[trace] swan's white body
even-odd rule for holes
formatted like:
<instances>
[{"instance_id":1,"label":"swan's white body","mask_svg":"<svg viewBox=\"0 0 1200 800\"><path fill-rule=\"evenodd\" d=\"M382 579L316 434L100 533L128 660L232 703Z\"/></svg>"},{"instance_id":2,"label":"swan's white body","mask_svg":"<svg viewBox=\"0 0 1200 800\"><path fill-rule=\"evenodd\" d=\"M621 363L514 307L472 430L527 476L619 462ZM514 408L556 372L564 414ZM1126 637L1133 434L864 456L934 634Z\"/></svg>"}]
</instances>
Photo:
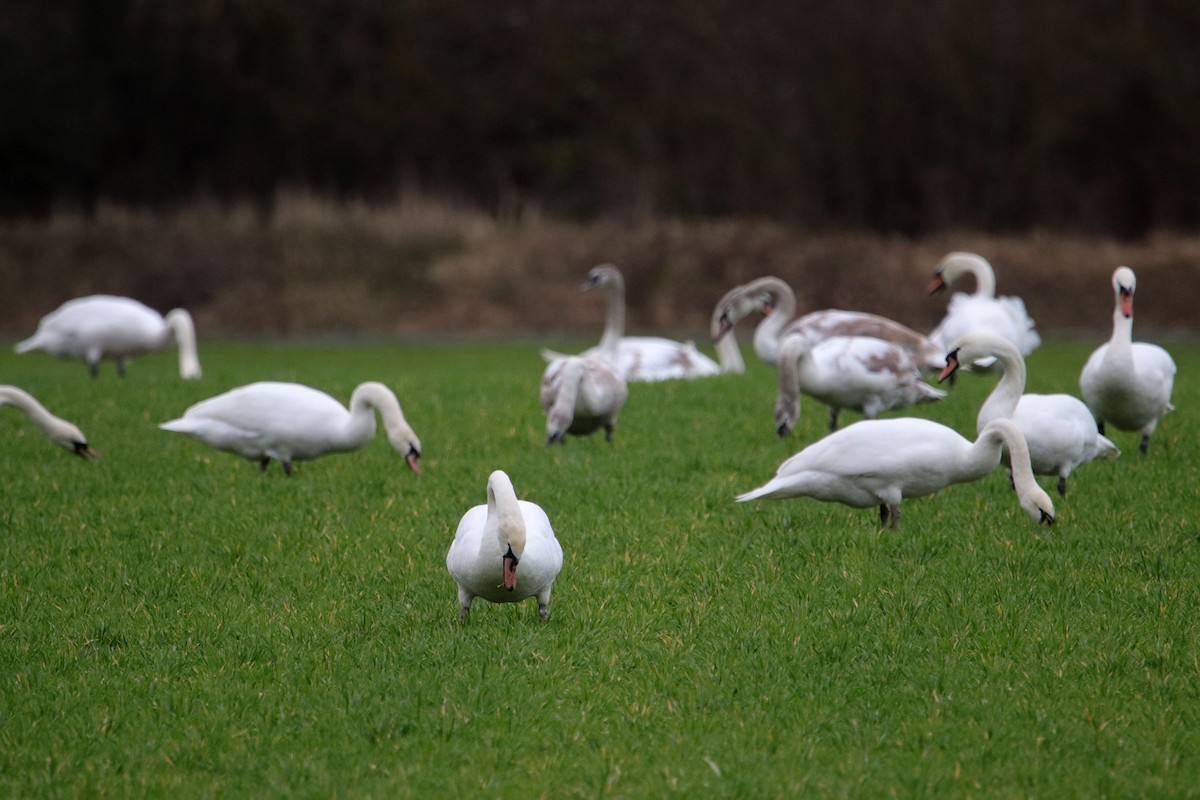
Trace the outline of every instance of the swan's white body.
<instances>
[{"instance_id":1,"label":"swan's white body","mask_svg":"<svg viewBox=\"0 0 1200 800\"><path fill-rule=\"evenodd\" d=\"M953 484L977 480L994 470L1000 462L1002 448L1007 446L1012 456L1014 482L1021 507L1035 520L1053 523L1054 508L1051 499L1034 481L1024 440L1013 422L1000 419L989 423L974 444L946 426L921 418L859 421L812 444L782 463L772 480L758 488L735 498L739 502L763 498L781 499L801 496L860 508L879 506L881 521L898 527L901 499L931 494Z\"/></svg>"},{"instance_id":2,"label":"swan's white body","mask_svg":"<svg viewBox=\"0 0 1200 800\"><path fill-rule=\"evenodd\" d=\"M160 428L190 436L216 449L258 461L265 471L271 458L279 461L290 475L293 462L313 459L330 454L357 450L369 443L376 433L375 411L380 413L390 443L406 460L414 471L419 471L420 442L406 420L394 393L382 383L367 382L358 386L352 394L349 410L326 393L296 383L260 382L237 388L191 406L181 418L161 424Z\"/></svg>"},{"instance_id":3,"label":"swan's white body","mask_svg":"<svg viewBox=\"0 0 1200 800\"><path fill-rule=\"evenodd\" d=\"M836 336L822 340L813 347L803 335L793 334L784 338L779 359L779 385L775 412L776 430L781 437L786 436L796 424L800 413L799 394L804 393L830 407L830 430L836 430L839 411L843 408L853 409L871 418L884 411L924 402L934 402L946 397L944 392L924 383L921 372L904 349L884 340L862 336Z\"/></svg>"},{"instance_id":4,"label":"swan's white body","mask_svg":"<svg viewBox=\"0 0 1200 800\"><path fill-rule=\"evenodd\" d=\"M1132 342L1133 300L1136 284L1135 272L1125 266L1114 271L1112 280L1116 301L1113 318L1113 330L1110 340L1092 353L1081 372L1080 385L1083 397L1102 431L1106 422L1121 430L1142 432L1139 451L1144 454L1160 418L1175 407L1170 403L1176 366L1170 355L1162 348L1154 344Z\"/></svg>"},{"instance_id":5,"label":"swan's white body","mask_svg":"<svg viewBox=\"0 0 1200 800\"><path fill-rule=\"evenodd\" d=\"M93 378L98 372L99 363L106 359L115 361L120 374L124 375L127 366L134 356L165 348L174 340L179 348L179 363L181 378L192 379L201 377L192 317L184 309L174 309L164 316L134 299L105 295L94 295L69 301L41 319L36 334L14 346L17 353L40 350L55 356L83 360L88 364Z\"/></svg>"},{"instance_id":6,"label":"swan's white body","mask_svg":"<svg viewBox=\"0 0 1200 800\"><path fill-rule=\"evenodd\" d=\"M532 596L537 597L540 619L547 620L552 589L563 562L563 552L545 512L534 503L517 499L511 480L503 471L496 470L488 479L487 504L475 506L466 512L461 519L446 557L447 568L457 585L462 620L468 616L474 597L480 597L494 603L518 602Z\"/></svg>"},{"instance_id":7,"label":"swan's white body","mask_svg":"<svg viewBox=\"0 0 1200 800\"><path fill-rule=\"evenodd\" d=\"M794 320L796 305L795 294L787 283L775 276L766 276L730 290L714 307L711 332L724 371L740 373L745 368L732 330L737 322L752 313L764 313L765 317L756 328L753 339L755 352L761 360L772 365L778 365L783 338L801 334L813 348L824 340L835 336L870 337L888 342L905 350L913 362L923 371L937 371L944 366L943 349L924 336L890 319L874 314L833 309L812 312Z\"/></svg>"},{"instance_id":8,"label":"swan's white body","mask_svg":"<svg viewBox=\"0 0 1200 800\"><path fill-rule=\"evenodd\" d=\"M608 357L623 379L629 382L649 382L678 379L691 379L718 375L721 371L720 366L710 358L699 352L692 341L680 342L660 337L624 336L625 298L624 280L619 270L610 263L593 267L582 287L583 292L602 286L606 291L608 302L606 323L600 344L581 353L584 357L598 355Z\"/></svg>"},{"instance_id":9,"label":"swan's white body","mask_svg":"<svg viewBox=\"0 0 1200 800\"><path fill-rule=\"evenodd\" d=\"M1002 378L982 406L977 417L977 431L982 431L986 424L997 418L1011 419L1024 434L1029 450L1032 469L1035 474L1058 476L1058 492L1065 497L1068 477L1074 469L1095 459L1119 456L1120 451L1112 442L1099 433L1095 419L1082 400L1067 394L1025 394L1026 367L1015 347L1005 339L991 334L976 333L963 336L953 344L942 377L948 377L961 363L970 364L984 357L995 357L1003 370Z\"/></svg>"},{"instance_id":10,"label":"swan's white body","mask_svg":"<svg viewBox=\"0 0 1200 800\"><path fill-rule=\"evenodd\" d=\"M566 434L585 435L603 427L607 439L611 441L617 420L628 394L626 382L606 357L595 356L566 356L557 358L546 367L540 389L540 402L547 416L546 444L565 443Z\"/></svg>"},{"instance_id":11,"label":"swan's white body","mask_svg":"<svg viewBox=\"0 0 1200 800\"><path fill-rule=\"evenodd\" d=\"M9 385L0 385L0 407L10 405L22 411L54 444L83 457L98 457L90 447L86 437L77 426L52 414L38 401L32 395L17 387Z\"/></svg>"},{"instance_id":12,"label":"swan's white body","mask_svg":"<svg viewBox=\"0 0 1200 800\"><path fill-rule=\"evenodd\" d=\"M940 347L943 353L949 350L953 342L966 334L976 332L988 333L1002 337L1012 343L1023 357L1031 354L1040 344L1041 340L1035 329L1035 324L1026 311L1025 304L1020 298L1007 296L995 297L995 275L990 263L976 254L953 251L941 261L928 288L929 295L940 291L965 274L975 275L976 291L971 295L956 292L951 299L944 319L928 337ZM994 367L995 359L985 358L972 365L976 371L985 371Z\"/></svg>"}]
</instances>

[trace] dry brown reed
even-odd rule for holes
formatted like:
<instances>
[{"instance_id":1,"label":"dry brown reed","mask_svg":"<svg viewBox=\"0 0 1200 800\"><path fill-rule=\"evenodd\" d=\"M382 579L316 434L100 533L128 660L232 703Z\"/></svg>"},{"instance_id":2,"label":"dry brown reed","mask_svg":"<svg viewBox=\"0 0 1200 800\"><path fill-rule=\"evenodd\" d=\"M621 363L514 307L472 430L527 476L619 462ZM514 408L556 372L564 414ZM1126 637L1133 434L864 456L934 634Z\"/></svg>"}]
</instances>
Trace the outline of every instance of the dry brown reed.
<instances>
[{"instance_id":1,"label":"dry brown reed","mask_svg":"<svg viewBox=\"0 0 1200 800\"><path fill-rule=\"evenodd\" d=\"M0 221L0 330L12 337L29 333L43 314L72 297L101 292L133 296L162 311L178 305L191 309L202 331L227 335L260 334L597 332L603 323L603 301L577 292L584 274L595 263L612 262L622 267L628 282L628 330L704 334L714 301L732 286L771 273L795 287L801 309L840 307L879 312L923 331L933 328L945 307L945 297L925 297L924 289L938 260L951 249L979 252L995 265L999 293L1020 295L1044 334L1107 330L1112 303L1108 279L1116 265L1130 265L1139 272L1139 329L1192 331L1197 317L1194 304L1200 277L1200 237L1160 233L1141 241L1088 238L1042 232L1019 235L948 232L917 239L859 233L811 233L774 222L738 219L564 222L533 214L502 222L470 209L411 193L389 206L334 202L302 192L281 193L271 209L198 203L183 209L153 212L103 205L92 218L63 212L43 221Z\"/></svg>"}]
</instances>

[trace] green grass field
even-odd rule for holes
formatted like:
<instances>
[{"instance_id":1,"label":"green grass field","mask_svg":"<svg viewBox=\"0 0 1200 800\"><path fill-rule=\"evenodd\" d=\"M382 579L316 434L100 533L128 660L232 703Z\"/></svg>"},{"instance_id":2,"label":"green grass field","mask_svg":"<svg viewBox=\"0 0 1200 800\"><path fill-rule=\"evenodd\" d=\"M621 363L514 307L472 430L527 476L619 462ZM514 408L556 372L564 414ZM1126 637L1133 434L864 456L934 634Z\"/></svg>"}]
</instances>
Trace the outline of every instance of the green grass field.
<instances>
[{"instance_id":1,"label":"green grass field","mask_svg":"<svg viewBox=\"0 0 1200 800\"><path fill-rule=\"evenodd\" d=\"M543 366L536 343L493 345L288 345L201 342L202 381L179 381L173 353L142 357L120 381L109 364L93 382L82 365L0 347L0 382L21 385L85 431L103 459L88 463L52 446L13 408L0 409L0 535L0 794L12 796L745 797L843 796L1180 797L1200 794L1200 415L1200 346L1169 344L1179 368L1174 403L1143 460L1134 433L1109 432L1124 454L1077 471L1051 530L1022 514L1003 474L905 503L901 530L880 531L875 512L803 500L733 504L734 495L763 483L785 457L825 432L826 411L806 399L797 431L784 443L773 435L774 374L747 351L748 374L688 383L634 385L611 447L599 435L547 450L537 388ZM198 400L258 379L298 380L346 400L360 380L383 380L395 390L424 447L423 474L414 476L381 435L363 451L300 464L291 478L155 428ZM566 553L546 625L533 604L493 606L479 600L463 625L444 556L461 513L485 499L486 476L497 467L508 471L520 495L545 507ZM1029 391L1077 391L1078 370L1095 343L1054 343L1031 356ZM973 437L975 411L995 380L966 375L944 403L915 410Z\"/></svg>"}]
</instances>

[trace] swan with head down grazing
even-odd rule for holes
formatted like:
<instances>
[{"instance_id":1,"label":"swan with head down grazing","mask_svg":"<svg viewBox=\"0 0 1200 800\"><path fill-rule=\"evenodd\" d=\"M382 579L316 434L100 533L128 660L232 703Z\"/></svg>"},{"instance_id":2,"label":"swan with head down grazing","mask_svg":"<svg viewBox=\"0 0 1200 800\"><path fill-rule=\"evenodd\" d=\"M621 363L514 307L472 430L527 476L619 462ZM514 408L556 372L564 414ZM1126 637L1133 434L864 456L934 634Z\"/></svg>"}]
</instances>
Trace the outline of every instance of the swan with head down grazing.
<instances>
[{"instance_id":1,"label":"swan with head down grazing","mask_svg":"<svg viewBox=\"0 0 1200 800\"><path fill-rule=\"evenodd\" d=\"M490 475L487 486L487 504L475 506L466 512L461 519L446 557L447 569L457 585L461 619L467 619L475 596L494 603L515 603L530 597L536 597L539 617L545 622L549 616L549 605L554 582L563 565L563 552L544 510L535 503L518 499L511 481L505 472L497 470Z\"/></svg>"},{"instance_id":2,"label":"swan with head down grazing","mask_svg":"<svg viewBox=\"0 0 1200 800\"><path fill-rule=\"evenodd\" d=\"M1112 442L1099 433L1096 422L1085 404L1077 398L1066 394L1025 394L1026 370L1024 360L1009 341L993 334L971 333L957 339L947 357L947 366L938 380L946 379L962 365L969 365L983 358L996 358L1004 371L1000 380L981 408L977 417L977 430L981 431L991 420L999 418L1011 419L1023 433L1029 449L1032 469L1035 474L1058 476L1058 493L1065 498L1068 478L1074 469L1098 458L1117 457L1120 451Z\"/></svg>"},{"instance_id":3,"label":"swan with head down grazing","mask_svg":"<svg viewBox=\"0 0 1200 800\"><path fill-rule=\"evenodd\" d=\"M710 358L698 351L693 342L680 342L660 337L624 336L625 300L624 278L618 268L611 264L603 264L592 268L581 288L585 292L597 288L606 289L608 302L606 323L600 344L583 352L582 356L607 355L624 380L630 382L648 382L678 379L691 379L717 375L721 371L719 365Z\"/></svg>"},{"instance_id":4,"label":"swan with head down grazing","mask_svg":"<svg viewBox=\"0 0 1200 800\"><path fill-rule=\"evenodd\" d=\"M89 446L86 436L77 426L50 413L40 402L27 392L17 387L9 385L0 385L0 407L11 405L25 414L31 422L43 432L50 441L68 451L85 458L97 458L98 454Z\"/></svg>"},{"instance_id":5,"label":"swan with head down grazing","mask_svg":"<svg viewBox=\"0 0 1200 800\"><path fill-rule=\"evenodd\" d=\"M619 414L627 398L628 390L625 381L607 358L597 355L587 356L564 356L557 358L546 367L541 384L539 398L547 417L546 444L565 443L566 434L585 435L604 428L606 440L611 442Z\"/></svg>"},{"instance_id":6,"label":"swan with head down grazing","mask_svg":"<svg viewBox=\"0 0 1200 800\"><path fill-rule=\"evenodd\" d=\"M1113 273L1112 282L1116 302L1113 317L1113 330L1110 340L1092 353L1081 372L1080 383L1082 394L1102 433L1106 422L1121 430L1142 432L1138 451L1144 455L1160 418L1175 407L1170 403L1176 366L1168 352L1157 345L1132 341L1133 303L1136 281L1135 273L1127 267L1120 267Z\"/></svg>"},{"instance_id":7,"label":"swan with head down grazing","mask_svg":"<svg viewBox=\"0 0 1200 800\"><path fill-rule=\"evenodd\" d=\"M761 313L765 315L755 330L753 341L756 354L766 363L777 366L783 339L791 335L802 335L813 347L829 337L870 337L888 342L903 349L920 370L927 372L940 370L944 364L944 350L924 336L893 320L871 313L830 309L812 312L793 320L796 308L795 294L786 282L774 276L764 276L730 290L714 307L711 333L724 371L738 373L745 370L733 330L737 322L752 313Z\"/></svg>"},{"instance_id":8,"label":"swan with head down grazing","mask_svg":"<svg viewBox=\"0 0 1200 800\"><path fill-rule=\"evenodd\" d=\"M97 377L101 360L114 360L120 375L124 376L128 365L134 356L165 348L174 340L178 346L180 376L185 379L201 378L194 326L191 316L184 309L174 309L164 316L134 299L105 295L94 295L69 301L42 318L34 335L16 345L16 353L40 350L55 356L83 360L88 364L92 376Z\"/></svg>"},{"instance_id":9,"label":"swan with head down grazing","mask_svg":"<svg viewBox=\"0 0 1200 800\"><path fill-rule=\"evenodd\" d=\"M979 255L963 252L952 252L942 259L927 290L931 295L944 289L963 275L970 274L976 278L976 292L971 295L956 292L951 299L945 317L929 337L944 352L950 350L952 343L967 333L982 332L999 336L1011 342L1023 357L1031 354L1042 342L1035 329L1035 323L1027 314L1024 302L1020 298L1007 296L995 297L995 274L990 263ZM984 358L972 365L976 371L986 371L994 366L995 358Z\"/></svg>"},{"instance_id":10,"label":"swan with head down grazing","mask_svg":"<svg viewBox=\"0 0 1200 800\"><path fill-rule=\"evenodd\" d=\"M360 385L352 393L349 409L324 392L297 383L259 382L234 389L191 406L180 418L163 423L158 427L194 438L216 449L259 462L264 472L272 459L280 461L286 474L290 475L294 461L312 460L326 455L357 450L369 443L376 433L376 411L381 416L389 442L396 451L402 454L414 472L419 472L420 442L405 418L395 394L381 382L367 382Z\"/></svg>"},{"instance_id":11,"label":"swan with head down grazing","mask_svg":"<svg viewBox=\"0 0 1200 800\"><path fill-rule=\"evenodd\" d=\"M1051 499L1034 480L1025 441L1018 428L1010 420L996 419L989 423L973 444L945 425L918 418L859 421L812 444L782 463L773 479L758 488L736 497L738 503L762 498L775 499L807 497L826 502L836 502L857 508L879 506L881 524L899 527L901 499L929 495L953 484L978 480L994 470L1000 463L1002 448L1007 447L1011 455L1014 483L1021 508L1035 520L1053 525L1054 509Z\"/></svg>"},{"instance_id":12,"label":"swan with head down grazing","mask_svg":"<svg viewBox=\"0 0 1200 800\"><path fill-rule=\"evenodd\" d=\"M803 393L827 405L830 410L830 431L837 430L839 412L843 407L858 411L869 419L884 411L919 403L940 401L946 393L925 383L921 372L904 349L890 342L868 336L836 336L824 339L814 346L801 333L784 336L779 359L779 384L775 412L776 430L780 437L787 436L798 420L800 411L799 394Z\"/></svg>"}]
</instances>

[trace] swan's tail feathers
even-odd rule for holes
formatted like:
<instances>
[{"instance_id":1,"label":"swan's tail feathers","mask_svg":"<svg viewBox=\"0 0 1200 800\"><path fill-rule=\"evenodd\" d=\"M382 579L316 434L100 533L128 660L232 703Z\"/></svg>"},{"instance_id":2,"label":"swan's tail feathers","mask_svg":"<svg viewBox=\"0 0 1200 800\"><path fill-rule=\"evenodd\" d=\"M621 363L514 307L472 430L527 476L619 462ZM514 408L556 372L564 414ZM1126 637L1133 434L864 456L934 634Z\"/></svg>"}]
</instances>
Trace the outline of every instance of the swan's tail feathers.
<instances>
[{"instance_id":1,"label":"swan's tail feathers","mask_svg":"<svg viewBox=\"0 0 1200 800\"><path fill-rule=\"evenodd\" d=\"M193 434L196 430L195 421L184 418L179 418L162 423L158 426L160 429L185 434Z\"/></svg>"},{"instance_id":2,"label":"swan's tail feathers","mask_svg":"<svg viewBox=\"0 0 1200 800\"><path fill-rule=\"evenodd\" d=\"M19 354L34 350L41 346L39 335L37 334L27 339L17 343L14 347L14 351Z\"/></svg>"},{"instance_id":3,"label":"swan's tail feathers","mask_svg":"<svg viewBox=\"0 0 1200 800\"><path fill-rule=\"evenodd\" d=\"M1094 450L1095 454L1092 458L1117 458L1120 454L1120 450L1113 442L1103 435L1098 435L1094 445Z\"/></svg>"},{"instance_id":4,"label":"swan's tail feathers","mask_svg":"<svg viewBox=\"0 0 1200 800\"><path fill-rule=\"evenodd\" d=\"M745 502L758 499L784 497L789 495L778 493L782 487L777 477L762 486L750 491L737 496L735 502Z\"/></svg>"},{"instance_id":5,"label":"swan's tail feathers","mask_svg":"<svg viewBox=\"0 0 1200 800\"><path fill-rule=\"evenodd\" d=\"M917 402L922 403L935 402L943 400L947 395L946 391L938 389L922 381L916 384L919 388L919 397Z\"/></svg>"},{"instance_id":6,"label":"swan's tail feathers","mask_svg":"<svg viewBox=\"0 0 1200 800\"><path fill-rule=\"evenodd\" d=\"M547 412L546 445L565 441L565 436L573 422L580 384L586 372L586 366L580 358L569 358L560 371L556 380L557 385L554 400Z\"/></svg>"},{"instance_id":7,"label":"swan's tail feathers","mask_svg":"<svg viewBox=\"0 0 1200 800\"><path fill-rule=\"evenodd\" d=\"M547 363L551 363L557 360L568 357L567 355L544 347L540 352L542 357Z\"/></svg>"}]
</instances>

